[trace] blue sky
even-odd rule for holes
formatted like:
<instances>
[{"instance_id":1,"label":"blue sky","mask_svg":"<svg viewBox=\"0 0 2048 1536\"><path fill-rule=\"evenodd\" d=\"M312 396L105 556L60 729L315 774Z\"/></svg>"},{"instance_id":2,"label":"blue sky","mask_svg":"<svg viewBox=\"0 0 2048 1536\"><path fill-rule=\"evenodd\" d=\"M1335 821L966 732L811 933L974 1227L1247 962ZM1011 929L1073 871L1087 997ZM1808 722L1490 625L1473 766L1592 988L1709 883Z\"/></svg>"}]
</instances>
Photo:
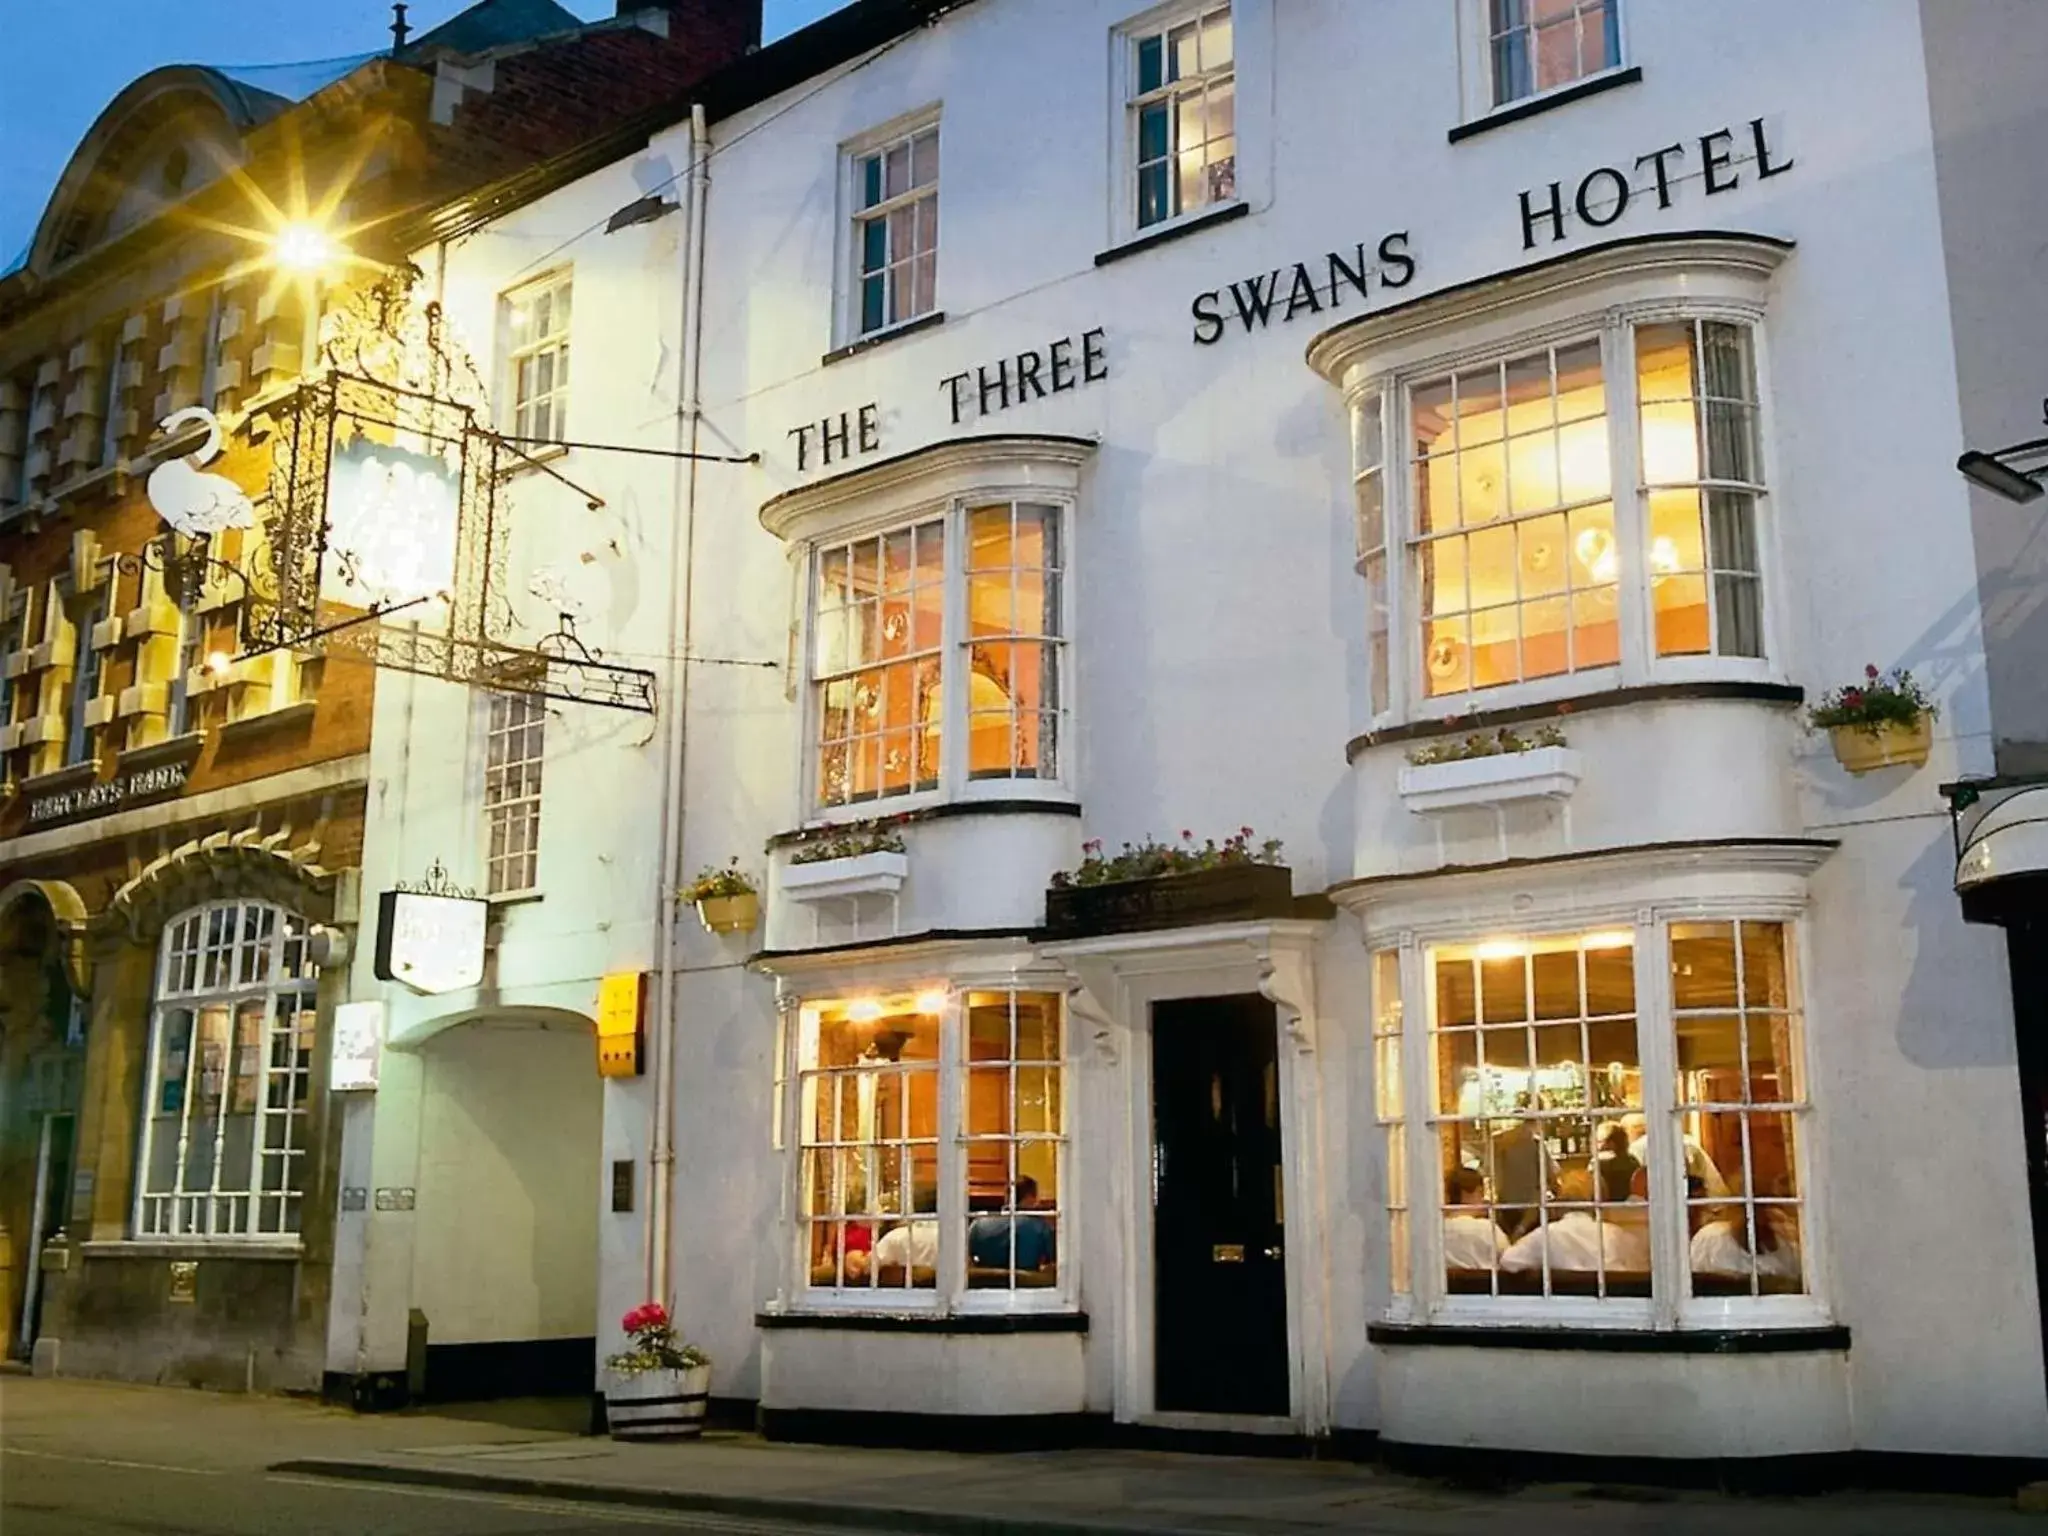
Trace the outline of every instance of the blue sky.
<instances>
[{"instance_id":1,"label":"blue sky","mask_svg":"<svg viewBox=\"0 0 2048 1536\"><path fill-rule=\"evenodd\" d=\"M0 195L0 271L27 243L47 198L73 149L107 103L132 79L159 65L184 62L230 65L289 63L367 53L389 44L389 0L77 0L0 0ZM771 40L832 11L848 0L765 0L764 31ZM470 0L413 0L408 16L415 29L430 28L466 7ZM569 9L590 19L616 10L613 0L563 0Z\"/></svg>"}]
</instances>

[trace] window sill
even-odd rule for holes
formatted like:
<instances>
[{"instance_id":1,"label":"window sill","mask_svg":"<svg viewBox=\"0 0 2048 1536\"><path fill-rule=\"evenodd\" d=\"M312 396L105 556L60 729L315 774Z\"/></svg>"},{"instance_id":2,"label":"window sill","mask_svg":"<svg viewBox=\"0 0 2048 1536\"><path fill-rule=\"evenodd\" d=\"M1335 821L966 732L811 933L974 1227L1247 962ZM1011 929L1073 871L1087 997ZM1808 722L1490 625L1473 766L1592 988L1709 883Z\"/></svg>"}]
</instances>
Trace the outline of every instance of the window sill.
<instances>
[{"instance_id":1,"label":"window sill","mask_svg":"<svg viewBox=\"0 0 2048 1536\"><path fill-rule=\"evenodd\" d=\"M770 853L800 845L815 838L852 831L871 824L898 826L965 816L1043 815L1078 818L1082 815L1081 805L1070 799L978 799L969 798L894 812L866 813L843 820L821 819L808 826L777 833L767 839L766 850Z\"/></svg>"},{"instance_id":2,"label":"window sill","mask_svg":"<svg viewBox=\"0 0 2048 1536\"><path fill-rule=\"evenodd\" d=\"M304 1245L297 1237L275 1239L215 1238L142 1239L85 1241L77 1245L81 1256L90 1259L158 1260L244 1260L296 1262L303 1257Z\"/></svg>"},{"instance_id":3,"label":"window sill","mask_svg":"<svg viewBox=\"0 0 2048 1536\"><path fill-rule=\"evenodd\" d=\"M1540 95L1522 98L1494 109L1480 117L1452 128L1448 134L1448 141L1453 144L1611 90L1641 81L1641 66L1629 66L1607 71Z\"/></svg>"},{"instance_id":4,"label":"window sill","mask_svg":"<svg viewBox=\"0 0 2048 1536\"><path fill-rule=\"evenodd\" d=\"M498 469L495 480L500 484L540 470L547 464L566 457L571 450L566 444L556 443L545 446L531 447L509 444L515 456L513 462Z\"/></svg>"},{"instance_id":5,"label":"window sill","mask_svg":"<svg viewBox=\"0 0 2048 1536\"><path fill-rule=\"evenodd\" d=\"M1249 203L1237 201L1222 206L1203 210L1142 234L1099 253L1094 258L1094 266L1103 267L1198 232L1248 217L1252 211Z\"/></svg>"},{"instance_id":6,"label":"window sill","mask_svg":"<svg viewBox=\"0 0 2048 1536\"><path fill-rule=\"evenodd\" d=\"M20 790L24 795L32 797L62 792L66 790L90 785L98 780L100 763L96 757L67 765L47 773L19 781Z\"/></svg>"},{"instance_id":7,"label":"window sill","mask_svg":"<svg viewBox=\"0 0 2048 1536\"><path fill-rule=\"evenodd\" d=\"M822 357L820 366L830 366L891 342L943 325L947 318L946 311L936 310L924 315L866 335L846 345L829 352Z\"/></svg>"},{"instance_id":8,"label":"window sill","mask_svg":"<svg viewBox=\"0 0 2048 1536\"><path fill-rule=\"evenodd\" d=\"M538 904L544 900L545 892L539 889L529 889L521 891L492 894L484 898L493 916L502 910Z\"/></svg>"},{"instance_id":9,"label":"window sill","mask_svg":"<svg viewBox=\"0 0 2048 1536\"><path fill-rule=\"evenodd\" d=\"M263 735L272 730L281 729L312 719L317 705L310 700L224 722L218 729L223 744Z\"/></svg>"},{"instance_id":10,"label":"window sill","mask_svg":"<svg viewBox=\"0 0 2048 1536\"><path fill-rule=\"evenodd\" d=\"M1361 734L1346 745L1346 761L1354 764L1365 751L1377 747L1449 736L1480 734L1504 727L1641 704L1675 701L1736 700L1796 708L1806 702L1804 689L1796 685L1730 680L1651 684L1607 689L1573 697L1471 712L1451 717L1419 719Z\"/></svg>"},{"instance_id":11,"label":"window sill","mask_svg":"<svg viewBox=\"0 0 2048 1536\"><path fill-rule=\"evenodd\" d=\"M119 767L122 772L136 771L195 760L202 753L206 739L206 732L202 730L183 733L152 744L123 751L119 759Z\"/></svg>"},{"instance_id":12,"label":"window sill","mask_svg":"<svg viewBox=\"0 0 2048 1536\"><path fill-rule=\"evenodd\" d=\"M1448 1325L1377 1323L1367 1326L1368 1341L1378 1346L1445 1347L1641 1354L1759 1354L1848 1352L1851 1332L1845 1325L1658 1330L1518 1325Z\"/></svg>"},{"instance_id":13,"label":"window sill","mask_svg":"<svg viewBox=\"0 0 2048 1536\"><path fill-rule=\"evenodd\" d=\"M1029 1312L939 1315L874 1312L804 1312L762 1312L755 1317L756 1326L763 1330L804 1330L900 1333L936 1335L1003 1335L1045 1333L1088 1333L1088 1314L1075 1312Z\"/></svg>"}]
</instances>

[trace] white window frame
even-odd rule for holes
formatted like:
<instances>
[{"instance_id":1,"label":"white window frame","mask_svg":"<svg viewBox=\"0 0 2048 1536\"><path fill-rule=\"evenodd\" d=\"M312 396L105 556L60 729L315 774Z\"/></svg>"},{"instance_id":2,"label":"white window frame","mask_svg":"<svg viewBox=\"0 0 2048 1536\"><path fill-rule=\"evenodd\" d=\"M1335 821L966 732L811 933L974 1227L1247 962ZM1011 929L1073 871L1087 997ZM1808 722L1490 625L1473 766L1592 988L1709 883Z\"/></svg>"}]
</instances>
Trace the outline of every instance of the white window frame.
<instances>
[{"instance_id":1,"label":"white window frame","mask_svg":"<svg viewBox=\"0 0 2048 1536\"><path fill-rule=\"evenodd\" d=\"M1553 86L1497 101L1493 44L1493 0L1459 0L1458 15L1460 71L1464 122L1476 122L1499 113L1527 111L1531 104L1580 89L1590 82L1628 70L1632 59L1629 30L1630 0L1611 0L1617 56L1612 63ZM1582 10L1589 0L1578 0Z\"/></svg>"},{"instance_id":2,"label":"white window frame","mask_svg":"<svg viewBox=\"0 0 2048 1536\"><path fill-rule=\"evenodd\" d=\"M1073 1188L1077 1066L1067 982L1052 974L1034 974L1026 962L957 969L949 976L900 972L807 979L785 996L791 1019L781 1071L788 1088L781 1105L787 1218L788 1294L803 1312L875 1312L968 1315L1072 1312L1080 1297L1079 1218ZM810 1264L811 1218L805 1204L804 1052L820 1006L862 997L941 994L938 1090L938 1186L939 1262L932 1288L813 1285ZM972 1288L968 1285L967 1236L975 1214L967 1206L969 1139L967 1132L969 1077L966 996L986 992L1044 996L1056 1000L1060 1015L1061 1126L1054 1136L1059 1181L1055 1200L1057 1279L1044 1287Z\"/></svg>"},{"instance_id":3,"label":"white window frame","mask_svg":"<svg viewBox=\"0 0 2048 1536\"><path fill-rule=\"evenodd\" d=\"M1176 0L1123 23L1112 33L1112 70L1117 174L1112 193L1116 205L1111 228L1119 240L1149 237L1246 200L1247 33L1264 18L1263 0ZM1211 198L1148 223L1141 223L1141 111L1146 107L1191 93L1188 80L1165 83L1151 91L1141 91L1140 44L1148 38L1163 37L1179 25L1207 19L1218 12L1228 12L1232 36L1232 61L1228 68L1202 72L1194 81L1204 90L1229 78L1233 88L1233 184L1230 197ZM1177 186L1177 175L1169 177L1169 187Z\"/></svg>"},{"instance_id":4,"label":"white window frame","mask_svg":"<svg viewBox=\"0 0 2048 1536\"><path fill-rule=\"evenodd\" d=\"M808 816L821 821L858 820L972 799L1072 799L1075 781L1072 758L1075 712L1072 695L1073 663L1074 495L1028 487L1004 487L950 498L871 526L859 526L807 546L804 621L805 810ZM940 762L937 783L929 788L842 802L828 802L821 796L822 716L816 645L823 553L842 546L934 521L942 521L945 531L944 612L938 650L941 668ZM1055 595L1063 633L1042 638L1057 654L1055 772L1050 774L973 777L968 770L972 639L967 630L968 573L966 564L969 510L1001 505L1047 507L1053 510L1061 565L1047 589Z\"/></svg>"},{"instance_id":5,"label":"white window frame","mask_svg":"<svg viewBox=\"0 0 2048 1536\"><path fill-rule=\"evenodd\" d=\"M1369 953L1397 952L1400 987L1400 1120L1382 1110L1381 1121L1405 1135L1410 1272L1408 1289L1391 1293L1384 1314L1389 1321L1472 1326L1538 1325L1647 1330L1818 1326L1830 1323L1824 1193L1814 1185L1820 1112L1810 1099L1797 1111L1795 1166L1801 1213L1805 1294L1698 1298L1690 1296L1690 1240L1676 1092L1677 1050L1668 972L1669 932L1673 925L1743 921L1782 924L1799 1025L1799 1080L1811 1085L1815 1024L1805 879L1826 851L1797 854L1729 849L1700 860L1701 869L1674 876L1653 856L1624 856L1613 869L1587 860L1554 865L1513 887L1455 904L1424 882L1365 914ZM1433 1002L1425 953L1433 947L1625 929L1633 932L1638 1040L1651 1193L1652 1297L1630 1298L1453 1295L1447 1292L1442 1253L1442 1179L1434 1079ZM1533 916L1515 904L1532 895L1537 900Z\"/></svg>"},{"instance_id":6,"label":"white window frame","mask_svg":"<svg viewBox=\"0 0 2048 1536\"><path fill-rule=\"evenodd\" d=\"M172 673L167 681L165 720L166 739L192 733L198 700L191 691L191 674L203 667L206 657L207 624L203 614L189 609L180 609L179 626Z\"/></svg>"},{"instance_id":7,"label":"white window frame","mask_svg":"<svg viewBox=\"0 0 2048 1536\"><path fill-rule=\"evenodd\" d=\"M549 444L559 444L567 438L567 416L573 386L562 377L571 358L575 309L573 267L559 267L500 295L498 327L504 361L501 371L501 398L504 402L503 430L509 438L525 440L521 446L530 455ZM515 346L513 318L517 308L549 295L551 328L547 334ZM520 398L519 381L521 366L527 361L551 354L555 359L551 387L529 400ZM545 400L552 431L536 431L532 414ZM562 296L570 299L570 319L567 325L554 324Z\"/></svg>"},{"instance_id":8,"label":"white window frame","mask_svg":"<svg viewBox=\"0 0 2048 1536\"><path fill-rule=\"evenodd\" d=\"M1372 708L1372 729L1413 721L1440 721L1478 711L1551 703L1617 687L1701 681L1783 682L1787 679L1782 563L1774 502L1783 478L1778 469L1767 301L1769 276L1783 256L1783 247L1745 237L1704 236L1652 246L1621 242L1510 279L1504 292L1448 296L1395 331L1374 316L1339 326L1312 344L1311 362L1344 390L1350 408L1355 478L1379 481L1387 557L1400 563L1384 585L1389 654L1387 698ZM1617 598L1619 664L1432 697L1425 690L1416 563L1408 557L1414 522L1409 394L1414 387L1456 371L1595 336L1601 337L1617 552L1624 585ZM1687 320L1723 321L1750 327L1753 351L1761 490L1754 499L1763 656L1655 656L1653 588L1643 572L1649 503L1640 468L1634 346L1635 326ZM1360 502L1359 569L1370 579L1374 530ZM1377 625L1379 592L1368 589L1363 629Z\"/></svg>"},{"instance_id":9,"label":"white window frame","mask_svg":"<svg viewBox=\"0 0 2048 1536\"><path fill-rule=\"evenodd\" d=\"M548 713L544 697L515 693L485 693L479 701L482 778L481 782L483 887L488 898L498 900L532 895L541 888L539 864L545 790ZM523 743L528 727L539 725L540 753L493 766L490 755L496 741L518 735ZM515 824L527 839L519 854L492 854L493 835L503 823L508 836ZM512 796L503 793L500 778L515 768L533 768L535 781L530 790ZM508 870L513 860L532 860L532 878L524 883L499 885L501 868Z\"/></svg>"},{"instance_id":10,"label":"white window frame","mask_svg":"<svg viewBox=\"0 0 2048 1536\"><path fill-rule=\"evenodd\" d=\"M296 1243L300 1235L288 1202L296 1199L302 1221L312 1147L311 1087L313 1062L318 1050L318 971L305 950L311 926L304 917L270 902L230 899L187 909L167 923L160 938L140 1123L131 1229L135 1239ZM201 1009L225 1008L228 1022L214 1125L213 1182L207 1190L184 1189L185 1153L203 1060L197 1060ZM232 1190L220 1187L222 1152L234 1083L240 1076L235 1029L238 1012L251 1001L262 1004L251 1131L249 1188ZM153 1194L148 1188L166 1065L165 1025L180 1011L190 1015L179 1107L179 1142L172 1190ZM287 1129L281 1146L270 1147L269 1122L282 1115ZM280 1018L279 1002L288 997L297 1004L288 1027ZM303 1110L301 1145L290 1139L291 1117ZM275 1189L265 1189L267 1162L280 1163ZM266 1202L276 1200L276 1226L263 1230ZM270 932L251 936L247 924L265 915ZM242 1221L220 1219L239 1201L247 1204ZM293 1044L296 1032L304 1035L303 1052ZM225 967L209 980L208 965ZM226 921L216 933L216 916Z\"/></svg>"},{"instance_id":11,"label":"white window frame","mask_svg":"<svg viewBox=\"0 0 2048 1536\"><path fill-rule=\"evenodd\" d=\"M118 574L110 568L88 595L72 600L79 617L74 621L73 670L66 689L64 766L73 767L93 761L93 729L85 723L86 706L103 695L109 651L95 645L93 631L116 611L115 588Z\"/></svg>"},{"instance_id":12,"label":"white window frame","mask_svg":"<svg viewBox=\"0 0 2048 1536\"><path fill-rule=\"evenodd\" d=\"M835 341L840 347L874 341L943 311L939 298L943 276L943 209L940 195L943 187L945 139L940 105L934 104L898 118L843 144L839 153L842 251L840 256ZM895 289L894 275L884 277L885 319L873 328L864 328L864 289L863 268L866 227L903 208L928 202L937 208L932 246L933 282L930 306L894 319L886 319L887 295ZM913 142L928 133L936 137L938 170L932 182L865 208L862 163L901 144ZM892 275L899 261L893 250L884 272Z\"/></svg>"}]
</instances>

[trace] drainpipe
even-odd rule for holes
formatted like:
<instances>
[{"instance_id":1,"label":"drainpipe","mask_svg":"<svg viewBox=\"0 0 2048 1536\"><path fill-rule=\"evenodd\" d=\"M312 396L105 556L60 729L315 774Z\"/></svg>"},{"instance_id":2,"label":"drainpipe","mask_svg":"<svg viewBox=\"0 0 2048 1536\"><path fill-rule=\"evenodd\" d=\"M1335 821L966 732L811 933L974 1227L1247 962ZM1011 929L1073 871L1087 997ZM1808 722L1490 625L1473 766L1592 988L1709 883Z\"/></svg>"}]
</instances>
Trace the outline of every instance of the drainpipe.
<instances>
[{"instance_id":1,"label":"drainpipe","mask_svg":"<svg viewBox=\"0 0 2048 1536\"><path fill-rule=\"evenodd\" d=\"M692 590L698 471L695 457L677 460L674 497L680 513L672 556L667 655L667 711L662 740L661 885L657 895L658 971L654 1028L650 1037L650 1070L655 1074L654 1141L651 1162L646 1295L674 1310L670 1293L676 1109L672 1039L676 1021L676 972L674 955L684 807L689 667L694 607ZM693 104L691 116L691 167L683 255L683 294L676 448L694 456L699 445L706 205L709 187L709 134L703 105Z\"/></svg>"}]
</instances>

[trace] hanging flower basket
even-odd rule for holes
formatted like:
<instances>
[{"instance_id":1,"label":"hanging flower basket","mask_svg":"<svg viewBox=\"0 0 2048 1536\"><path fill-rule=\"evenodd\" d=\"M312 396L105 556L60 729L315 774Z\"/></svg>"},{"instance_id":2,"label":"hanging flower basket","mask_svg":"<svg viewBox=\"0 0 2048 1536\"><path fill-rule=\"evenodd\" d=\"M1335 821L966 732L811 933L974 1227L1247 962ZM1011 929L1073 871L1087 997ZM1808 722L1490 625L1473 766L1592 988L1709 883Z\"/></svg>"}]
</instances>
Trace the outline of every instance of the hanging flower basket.
<instances>
[{"instance_id":1,"label":"hanging flower basket","mask_svg":"<svg viewBox=\"0 0 2048 1536\"><path fill-rule=\"evenodd\" d=\"M677 1342L666 1309L659 1303L648 1303L626 1314L621 1324L631 1338L632 1348L609 1357L605 1397L610 1436L622 1440L669 1440L701 1437L709 1399L710 1361L696 1346Z\"/></svg>"},{"instance_id":2,"label":"hanging flower basket","mask_svg":"<svg viewBox=\"0 0 2048 1536\"><path fill-rule=\"evenodd\" d=\"M1918 767L1928 762L1932 741L1932 722L1939 711L1906 669L1899 669L1883 675L1875 665L1868 665L1862 683L1833 690L1807 713L1811 727L1828 731L1835 758L1847 772L1859 775L1890 766Z\"/></svg>"},{"instance_id":3,"label":"hanging flower basket","mask_svg":"<svg viewBox=\"0 0 2048 1536\"><path fill-rule=\"evenodd\" d=\"M758 892L751 878L739 869L735 855L727 867L709 866L688 886L679 893L680 900L694 905L706 930L715 934L734 934L752 931L760 922L760 904Z\"/></svg>"}]
</instances>

